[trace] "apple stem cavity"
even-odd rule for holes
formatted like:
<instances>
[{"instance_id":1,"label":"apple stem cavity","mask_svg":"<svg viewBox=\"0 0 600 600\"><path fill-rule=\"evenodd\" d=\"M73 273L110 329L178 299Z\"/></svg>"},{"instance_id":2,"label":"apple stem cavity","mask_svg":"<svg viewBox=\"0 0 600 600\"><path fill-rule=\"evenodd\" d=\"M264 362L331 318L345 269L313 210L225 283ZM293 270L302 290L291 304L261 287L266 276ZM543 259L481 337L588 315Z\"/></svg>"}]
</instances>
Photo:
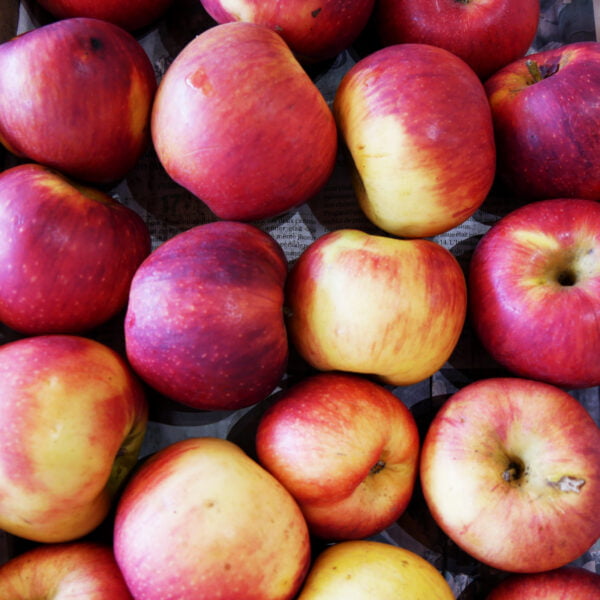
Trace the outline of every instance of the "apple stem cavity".
<instances>
[{"instance_id":1,"label":"apple stem cavity","mask_svg":"<svg viewBox=\"0 0 600 600\"><path fill-rule=\"evenodd\" d=\"M531 81L527 83L531 85L541 81L557 73L559 69L559 63L553 63L549 65L540 65L537 61L529 59L525 63L528 71L531 77Z\"/></svg>"},{"instance_id":2,"label":"apple stem cavity","mask_svg":"<svg viewBox=\"0 0 600 600\"><path fill-rule=\"evenodd\" d=\"M579 494L582 488L585 483L585 480L570 476L563 476L557 481L549 481L548 485L562 492L567 492L565 493L573 492Z\"/></svg>"},{"instance_id":3,"label":"apple stem cavity","mask_svg":"<svg viewBox=\"0 0 600 600\"><path fill-rule=\"evenodd\" d=\"M385 468L386 464L384 460L380 459L379 459L371 469L370 472L372 474L376 474L383 470Z\"/></svg>"},{"instance_id":4,"label":"apple stem cavity","mask_svg":"<svg viewBox=\"0 0 600 600\"><path fill-rule=\"evenodd\" d=\"M502 479L507 482L512 483L519 481L522 477L525 471L525 468L522 462L518 459L511 459L507 467L502 474Z\"/></svg>"}]
</instances>

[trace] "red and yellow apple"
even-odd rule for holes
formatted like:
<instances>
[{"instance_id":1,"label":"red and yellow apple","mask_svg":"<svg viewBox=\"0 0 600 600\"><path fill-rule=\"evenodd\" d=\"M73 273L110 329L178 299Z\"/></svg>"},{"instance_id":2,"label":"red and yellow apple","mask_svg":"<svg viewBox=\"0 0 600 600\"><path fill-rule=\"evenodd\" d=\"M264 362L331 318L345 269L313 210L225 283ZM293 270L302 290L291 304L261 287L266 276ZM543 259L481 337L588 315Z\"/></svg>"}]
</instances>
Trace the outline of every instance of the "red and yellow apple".
<instances>
[{"instance_id":1,"label":"red and yellow apple","mask_svg":"<svg viewBox=\"0 0 600 600\"><path fill-rule=\"evenodd\" d=\"M321 600L376 599L412 600L423 598L429 600L454 600L454 595L449 585L439 571L425 559L410 550L382 542L369 540L353 540L340 542L328 547L319 554L313 562L297 600Z\"/></svg>"},{"instance_id":2,"label":"red and yellow apple","mask_svg":"<svg viewBox=\"0 0 600 600\"><path fill-rule=\"evenodd\" d=\"M203 437L183 440L159 450L144 463L129 482L117 507L114 532L115 556L127 583L135 598L158 600L175 597L179 600L197 600L201 598L229 598L239 600L291 600L295 595L308 569L310 558L310 544L307 526L300 510L292 497L277 480L233 443L219 438Z\"/></svg>"},{"instance_id":3,"label":"red and yellow apple","mask_svg":"<svg viewBox=\"0 0 600 600\"><path fill-rule=\"evenodd\" d=\"M29 600L41 598L45 600L60 600L70 598L81 598L87 600L133 600L114 557L112 549L108 546L86 541L78 541L69 543L41 545L12 558L0 567L0 597L9 600Z\"/></svg>"},{"instance_id":4,"label":"red and yellow apple","mask_svg":"<svg viewBox=\"0 0 600 600\"><path fill-rule=\"evenodd\" d=\"M251 224L226 221L216 221L191 228L166 241L145 259L133 277L125 320L125 341L127 357L134 370L154 389L171 399L197 409L238 409L258 402L271 393L283 376L287 364L288 344L283 312L284 286L287 273L287 262L282 249L272 237Z\"/></svg>"},{"instance_id":5,"label":"red and yellow apple","mask_svg":"<svg viewBox=\"0 0 600 600\"><path fill-rule=\"evenodd\" d=\"M375 13L376 30L381 43L388 45L403 43L423 43L443 48L462 58L477 74L481 79L486 79L502 67L525 55L535 38L540 16L540 0L419 0L378 0Z\"/></svg>"},{"instance_id":6,"label":"red and yellow apple","mask_svg":"<svg viewBox=\"0 0 600 600\"><path fill-rule=\"evenodd\" d=\"M36 0L40 5L58 19L78 17L85 17L101 19L112 23L130 31L134 31L153 23L167 11L174 0L128 0L124 2L120 0L103 0L99 2L95 0Z\"/></svg>"},{"instance_id":7,"label":"red and yellow apple","mask_svg":"<svg viewBox=\"0 0 600 600\"><path fill-rule=\"evenodd\" d=\"M585 408L569 393L546 383L514 377L500 377L481 380L468 384L450 397L435 415L423 440L420 467L420 480L425 500L433 518L449 538L472 557L484 564L503 571L526 573L541 572L564 566L580 557L600 538L600 429Z\"/></svg>"},{"instance_id":8,"label":"red and yellow apple","mask_svg":"<svg viewBox=\"0 0 600 600\"><path fill-rule=\"evenodd\" d=\"M493 116L498 158L498 175L510 190L527 201L561 197L580 198L600 200L600 137L597 133L600 126L600 106L597 101L600 91L600 42L577 42L531 54L507 65L488 79L485 84Z\"/></svg>"},{"instance_id":9,"label":"red and yellow apple","mask_svg":"<svg viewBox=\"0 0 600 600\"><path fill-rule=\"evenodd\" d=\"M149 130L150 112L156 89L156 79L152 64L140 43L128 32L110 22L87 18L73 18L60 20L24 33L0 45L0 142L16 156L49 166L75 178L95 183L111 183L124 177L135 165L150 143Z\"/></svg>"},{"instance_id":10,"label":"red and yellow apple","mask_svg":"<svg viewBox=\"0 0 600 600\"><path fill-rule=\"evenodd\" d=\"M256 451L260 463L280 481L295 498L303 512L311 533L325 539L336 540L364 538L376 534L396 521L406 508L412 496L418 466L419 438L416 423L408 408L389 390L363 377L341 373L321 373L309 377L286 389L260 419L255 440Z\"/></svg>"},{"instance_id":11,"label":"red and yellow apple","mask_svg":"<svg viewBox=\"0 0 600 600\"><path fill-rule=\"evenodd\" d=\"M600 597L600 575L581 567L567 566L553 570L531 574L514 574L510 575L494 588L486 598L488 600L589 600Z\"/></svg>"},{"instance_id":12,"label":"red and yellow apple","mask_svg":"<svg viewBox=\"0 0 600 600\"><path fill-rule=\"evenodd\" d=\"M461 267L450 252L434 241L417 239L403 240L351 229L342 229L325 234L306 248L290 271L287 282L286 301L288 333L299 354L312 366L322 371L336 370L375 375L386 384L407 385L421 381L435 373L449 358L457 343L465 321L467 296L465 280Z\"/></svg>"},{"instance_id":13,"label":"red and yellow apple","mask_svg":"<svg viewBox=\"0 0 600 600\"><path fill-rule=\"evenodd\" d=\"M591 200L558 198L527 203L501 218L486 232L477 245L471 259L469 277L470 319L482 344L496 361L517 375L540 380L571 389L600 385L600 363L597 359L600 348L600 331L597 324L600 311L600 203Z\"/></svg>"},{"instance_id":14,"label":"red and yellow apple","mask_svg":"<svg viewBox=\"0 0 600 600\"><path fill-rule=\"evenodd\" d=\"M268 27L246 22L233 22L212 27L194 38L177 56L161 80L152 114L152 136L159 159L172 179L203 201L218 218L231 220L250 221L275 216L297 207L320 191L332 173L337 153L337 133L333 115L323 96L280 36Z\"/></svg>"},{"instance_id":15,"label":"red and yellow apple","mask_svg":"<svg viewBox=\"0 0 600 600\"><path fill-rule=\"evenodd\" d=\"M210 16L220 24L236 21L256 23L270 28L280 35L301 62L311 63L333 58L352 44L367 25L375 4L374 0L326 0L311 4L301 0L278 2L274 0L201 0L202 5Z\"/></svg>"},{"instance_id":16,"label":"red and yellow apple","mask_svg":"<svg viewBox=\"0 0 600 600\"><path fill-rule=\"evenodd\" d=\"M26 539L47 543L70 541L90 533L104 520L112 506L113 499L136 462L146 429L147 405L141 386L122 357L108 346L88 338L63 335L27 337L0 346L0 529Z\"/></svg>"},{"instance_id":17,"label":"red and yellow apple","mask_svg":"<svg viewBox=\"0 0 600 600\"><path fill-rule=\"evenodd\" d=\"M340 132L352 161L351 176L358 201L367 218L384 231L402 237L430 237L444 232L460 224L473 214L485 199L494 181L496 166L495 145L490 107L482 83L466 63L446 50L424 44L398 44L378 50L358 61L343 77L335 95L333 109Z\"/></svg>"},{"instance_id":18,"label":"red and yellow apple","mask_svg":"<svg viewBox=\"0 0 600 600\"><path fill-rule=\"evenodd\" d=\"M75 183L57 172L37 164L27 163L0 172L0 316L0 321L17 331L28 334L61 333L80 333L104 323L124 308L127 302L130 283L135 271L152 249L149 228L137 213L116 201L105 192Z\"/></svg>"}]
</instances>

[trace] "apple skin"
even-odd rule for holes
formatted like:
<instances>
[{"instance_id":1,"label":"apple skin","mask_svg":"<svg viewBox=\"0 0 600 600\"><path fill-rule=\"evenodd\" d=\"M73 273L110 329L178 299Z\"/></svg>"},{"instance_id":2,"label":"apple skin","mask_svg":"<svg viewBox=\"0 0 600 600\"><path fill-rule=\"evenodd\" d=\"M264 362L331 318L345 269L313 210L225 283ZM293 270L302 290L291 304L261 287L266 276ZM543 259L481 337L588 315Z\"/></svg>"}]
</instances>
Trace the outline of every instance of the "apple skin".
<instances>
[{"instance_id":1,"label":"apple skin","mask_svg":"<svg viewBox=\"0 0 600 600\"><path fill-rule=\"evenodd\" d=\"M111 547L91 542L78 541L69 543L42 545L27 551L11 559L0 567L0 597L13 600L29 600L40 598L47 600L59 600L65 598L84 598L88 600L133 600L117 564Z\"/></svg>"},{"instance_id":2,"label":"apple skin","mask_svg":"<svg viewBox=\"0 0 600 600\"><path fill-rule=\"evenodd\" d=\"M311 533L324 539L337 540L365 538L381 531L396 521L406 508L412 496L418 466L419 436L415 420L406 406L387 389L362 377L341 373L323 373L311 376L286 389L260 419L255 441L259 462L281 482L297 501L307 521Z\"/></svg>"},{"instance_id":3,"label":"apple skin","mask_svg":"<svg viewBox=\"0 0 600 600\"><path fill-rule=\"evenodd\" d=\"M491 227L478 242L470 262L468 279L470 319L482 344L496 361L517 375L540 380L570 389L600 385L600 365L596 357L600 348L600 332L597 327L600 310L600 203L591 200L558 198L528 203L504 216Z\"/></svg>"},{"instance_id":4,"label":"apple skin","mask_svg":"<svg viewBox=\"0 0 600 600\"><path fill-rule=\"evenodd\" d=\"M171 178L203 201L216 216L224 220L250 221L277 216L299 206L317 193L326 183L333 171L337 152L337 132L333 115L323 96L279 35L266 27L246 22L233 22L212 27L194 38L178 55L168 69L159 86L152 114L152 136L158 157Z\"/></svg>"},{"instance_id":5,"label":"apple skin","mask_svg":"<svg viewBox=\"0 0 600 600\"><path fill-rule=\"evenodd\" d=\"M131 279L138 267L151 250L151 239L147 225L136 212L114 200L102 191L76 184L57 172L37 164L23 164L0 172L0 317L0 321L17 331L28 334L77 333L88 331L113 317L126 306Z\"/></svg>"},{"instance_id":6,"label":"apple skin","mask_svg":"<svg viewBox=\"0 0 600 600\"><path fill-rule=\"evenodd\" d=\"M159 450L144 463L127 485L117 507L114 530L114 547L116 559L134 597L155 600L175 597L179 600L198 600L216 598L243 600L288 600L293 598L307 571L310 559L310 541L307 527L301 512L292 497L276 479L232 442L220 438L205 437L185 439Z\"/></svg>"},{"instance_id":7,"label":"apple skin","mask_svg":"<svg viewBox=\"0 0 600 600\"><path fill-rule=\"evenodd\" d=\"M547 50L519 59L501 69L485 82L494 122L498 159L498 175L512 192L528 201L564 197L600 200L600 139L596 133L600 125L600 107L597 101L600 90L600 42L578 42Z\"/></svg>"},{"instance_id":8,"label":"apple skin","mask_svg":"<svg viewBox=\"0 0 600 600\"><path fill-rule=\"evenodd\" d=\"M288 343L283 311L284 287L287 271L287 262L282 249L272 237L251 224L225 221L219 221L194 227L171 238L156 249L139 267L132 281L125 319L125 342L128 359L133 368L151 387L175 401L202 410L230 410L245 407L264 399L278 384L287 367Z\"/></svg>"},{"instance_id":9,"label":"apple skin","mask_svg":"<svg viewBox=\"0 0 600 600\"><path fill-rule=\"evenodd\" d=\"M505 571L523 573L541 572L561 567L577 559L593 545L600 535L600 430L585 408L563 389L542 382L512 377L499 377L476 381L464 387L450 397L436 414L423 440L420 465L420 479L424 497L433 518L444 532L462 549L481 563Z\"/></svg>"},{"instance_id":10,"label":"apple skin","mask_svg":"<svg viewBox=\"0 0 600 600\"><path fill-rule=\"evenodd\" d=\"M108 21L129 31L136 31L154 22L165 13L174 0L129 0L125 2L118 0L104 0L100 2L93 0L36 0L42 7L57 18L62 19L78 17L94 18Z\"/></svg>"},{"instance_id":11,"label":"apple skin","mask_svg":"<svg viewBox=\"0 0 600 600\"><path fill-rule=\"evenodd\" d=\"M301 0L294 0L283 3L272 0L263 1L254 0L201 0L204 9L219 24L236 21L250 22L265 26L277 32L283 39L301 62L310 64L333 58L346 49L357 39L369 21L375 4L374 0L325 0L311 4Z\"/></svg>"},{"instance_id":12,"label":"apple skin","mask_svg":"<svg viewBox=\"0 0 600 600\"><path fill-rule=\"evenodd\" d=\"M116 25L98 19L73 18L62 20L31 30L0 45L0 142L16 156L51 167L72 177L92 183L111 183L124 177L135 165L149 145L149 124L151 107L156 89L156 79L152 65L143 48L132 35Z\"/></svg>"},{"instance_id":13,"label":"apple skin","mask_svg":"<svg viewBox=\"0 0 600 600\"><path fill-rule=\"evenodd\" d=\"M289 272L286 288L287 325L290 339L302 357L312 366L322 371L336 370L374 375L388 385L409 385L423 380L435 373L450 356L456 345L465 321L467 291L462 269L450 252L431 240L401 240L350 229L342 229L325 234L305 249Z\"/></svg>"},{"instance_id":14,"label":"apple skin","mask_svg":"<svg viewBox=\"0 0 600 600\"><path fill-rule=\"evenodd\" d=\"M446 50L423 44L399 44L381 49L358 61L343 77L335 95L333 109L339 129L352 160L352 182L360 205L367 218L384 231L402 237L430 237L444 232L467 220L484 201L494 181L496 166L496 157L491 112L483 85L466 63Z\"/></svg>"},{"instance_id":15,"label":"apple skin","mask_svg":"<svg viewBox=\"0 0 600 600\"><path fill-rule=\"evenodd\" d=\"M419 598L430 600L454 600L453 592L441 573L426 560L410 550L382 542L367 540L351 540L340 542L328 547L317 556L311 567L297 600L347 600L351 598L393 598L397 600L413 600Z\"/></svg>"},{"instance_id":16,"label":"apple skin","mask_svg":"<svg viewBox=\"0 0 600 600\"><path fill-rule=\"evenodd\" d=\"M379 40L385 45L404 43L423 43L443 48L462 58L477 74L481 79L486 79L501 68L525 55L534 40L537 31L540 14L540 0L423 0L416 2L409 0L378 0L374 21Z\"/></svg>"},{"instance_id":17,"label":"apple skin","mask_svg":"<svg viewBox=\"0 0 600 600\"><path fill-rule=\"evenodd\" d=\"M107 346L91 339L65 335L27 337L0 346L0 528L16 536L39 542L67 542L91 532L104 520L122 483L135 464L145 434L148 409L142 388L121 356Z\"/></svg>"},{"instance_id":18,"label":"apple skin","mask_svg":"<svg viewBox=\"0 0 600 600\"><path fill-rule=\"evenodd\" d=\"M561 568L540 573L511 575L504 580L487 596L486 600L521 600L525 598L529 600L589 600L600 597L600 575L580 567L567 566Z\"/></svg>"}]
</instances>

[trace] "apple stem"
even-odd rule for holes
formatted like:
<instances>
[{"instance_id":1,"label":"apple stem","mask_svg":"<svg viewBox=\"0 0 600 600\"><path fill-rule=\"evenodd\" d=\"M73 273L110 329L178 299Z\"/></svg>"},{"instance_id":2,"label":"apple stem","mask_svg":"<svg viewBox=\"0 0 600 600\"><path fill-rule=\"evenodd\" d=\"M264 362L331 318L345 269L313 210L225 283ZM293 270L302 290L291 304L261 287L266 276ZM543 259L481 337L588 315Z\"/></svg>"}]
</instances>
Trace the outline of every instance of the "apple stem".
<instances>
[{"instance_id":1,"label":"apple stem","mask_svg":"<svg viewBox=\"0 0 600 600\"><path fill-rule=\"evenodd\" d=\"M516 481L522 477L523 471L523 465L519 462L515 461L511 461L506 469L502 474L502 479L508 482L512 482Z\"/></svg>"},{"instance_id":2,"label":"apple stem","mask_svg":"<svg viewBox=\"0 0 600 600\"><path fill-rule=\"evenodd\" d=\"M371 474L375 474L379 472L384 469L386 464L384 460L379 459L371 469Z\"/></svg>"},{"instance_id":3,"label":"apple stem","mask_svg":"<svg viewBox=\"0 0 600 600\"><path fill-rule=\"evenodd\" d=\"M529 59L525 61L526 66L530 75L532 79L531 84L539 82L546 78L547 78L556 73L559 69L559 64L553 64L548 66L544 65L540 65L537 61Z\"/></svg>"}]
</instances>

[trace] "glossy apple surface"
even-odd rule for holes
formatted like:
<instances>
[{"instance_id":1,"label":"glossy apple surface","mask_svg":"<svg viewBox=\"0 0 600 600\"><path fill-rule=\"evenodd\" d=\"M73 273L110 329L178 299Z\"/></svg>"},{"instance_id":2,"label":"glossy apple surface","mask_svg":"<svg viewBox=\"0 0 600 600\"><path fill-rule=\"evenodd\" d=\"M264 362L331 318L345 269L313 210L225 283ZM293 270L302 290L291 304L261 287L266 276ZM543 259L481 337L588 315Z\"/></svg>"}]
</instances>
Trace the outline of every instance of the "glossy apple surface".
<instances>
[{"instance_id":1,"label":"glossy apple surface","mask_svg":"<svg viewBox=\"0 0 600 600\"><path fill-rule=\"evenodd\" d=\"M97 527L108 514L114 495L135 463L146 430L147 406L142 389L122 357L108 347L91 339L75 336L51 335L31 337L4 344L0 349L0 527L9 533L38 542L65 542L85 535Z\"/></svg>"},{"instance_id":2,"label":"glossy apple surface","mask_svg":"<svg viewBox=\"0 0 600 600\"><path fill-rule=\"evenodd\" d=\"M16 166L0 173L0 313L0 321L17 331L29 334L58 333L77 333L89 330L107 321L125 307L133 274L151 249L150 233L142 218L136 213L99 190L77 184L52 170L33 163Z\"/></svg>"},{"instance_id":3,"label":"glossy apple surface","mask_svg":"<svg viewBox=\"0 0 600 600\"><path fill-rule=\"evenodd\" d=\"M521 600L525 599L532 600L591 600L600 596L600 576L596 573L580 567L573 567L569 566L545 572L532 574L520 574L510 576L502 582L487 596L486 600Z\"/></svg>"},{"instance_id":4,"label":"glossy apple surface","mask_svg":"<svg viewBox=\"0 0 600 600\"><path fill-rule=\"evenodd\" d=\"M339 373L324 373L311 376L286 389L276 403L269 408L260 420L256 436L256 449L259 460L286 488L300 505L312 533L324 539L356 539L371 536L392 524L405 510L412 496L418 466L419 438L415 420L406 406L387 389L363 377Z\"/></svg>"},{"instance_id":5,"label":"glossy apple surface","mask_svg":"<svg viewBox=\"0 0 600 600\"><path fill-rule=\"evenodd\" d=\"M212 18L219 23L238 21L250 22L265 26L277 32L284 40L300 61L311 63L333 58L352 44L366 26L374 7L374 0L326 0L312 5L302 0L290 0L286 2L250 0L201 0L202 5Z\"/></svg>"},{"instance_id":6,"label":"glossy apple surface","mask_svg":"<svg viewBox=\"0 0 600 600\"><path fill-rule=\"evenodd\" d=\"M233 443L223 439L204 437L176 442L153 455L136 473L127 486L117 508L114 535L115 556L134 597L155 600L176 596L180 600L197 600L201 598L234 598L238 600L288 600L293 598L305 575L310 557L310 547L307 527L299 508L289 493L264 469Z\"/></svg>"},{"instance_id":7,"label":"glossy apple surface","mask_svg":"<svg viewBox=\"0 0 600 600\"><path fill-rule=\"evenodd\" d=\"M318 555L312 565L300 594L297 600L341 600L369 598L393 598L397 600L413 600L417 598L425 598L429 600L453 600L454 596L450 587L439 571L423 558L409 550L382 542L366 540L354 540L340 542L328 547Z\"/></svg>"},{"instance_id":8,"label":"glossy apple surface","mask_svg":"<svg viewBox=\"0 0 600 600\"><path fill-rule=\"evenodd\" d=\"M125 340L127 356L135 371L152 387L173 400L198 409L237 409L263 400L276 386L284 373L288 355L288 344L283 312L284 284L287 274L287 262L281 248L271 236L251 224L223 221L195 226L161 244L142 264L133 277L125 320Z\"/></svg>"},{"instance_id":9,"label":"glossy apple surface","mask_svg":"<svg viewBox=\"0 0 600 600\"><path fill-rule=\"evenodd\" d=\"M490 107L482 83L467 64L446 50L423 44L399 44L376 51L357 62L344 76L336 91L333 108L339 130L352 159L353 186L360 205L369 220L386 232L402 237L430 237L451 229L467 219L484 201L494 180L496 165L495 145Z\"/></svg>"},{"instance_id":10,"label":"glossy apple surface","mask_svg":"<svg viewBox=\"0 0 600 600\"><path fill-rule=\"evenodd\" d=\"M500 570L521 573L541 572L564 566L581 556L600 536L600 522L597 517L600 506L600 430L590 415L576 399L563 390L545 383L519 378L490 378L471 383L454 394L435 415L422 444L420 479L425 499L435 521L456 544L478 561Z\"/></svg>"},{"instance_id":11,"label":"glossy apple surface","mask_svg":"<svg viewBox=\"0 0 600 600\"><path fill-rule=\"evenodd\" d=\"M596 201L579 199L553 199L529 203L513 211L496 222L479 241L471 259L469 277L470 315L474 328L483 344L497 361L516 374L545 381L566 388L592 387L600 384L600 365L596 357L600 347L600 331L597 326L600 309L600 206Z\"/></svg>"},{"instance_id":12,"label":"glossy apple surface","mask_svg":"<svg viewBox=\"0 0 600 600\"><path fill-rule=\"evenodd\" d=\"M179 53L161 81L152 113L152 136L158 156L167 173L178 183L198 197L221 219L249 221L275 216L298 206L314 196L326 183L333 170L337 149L337 131L331 111L320 91L312 81L279 35L267 27L245 22L235 22L215 26L201 33Z\"/></svg>"},{"instance_id":13,"label":"glossy apple surface","mask_svg":"<svg viewBox=\"0 0 600 600\"><path fill-rule=\"evenodd\" d=\"M307 247L291 269L287 282L286 303L289 314L287 322L290 339L304 359L320 371L337 370L376 375L384 382L393 385L409 385L429 377L442 366L452 353L463 327L466 311L466 285L462 270L454 257L443 247L429 240L404 240L369 234L358 230L342 229L324 235Z\"/></svg>"},{"instance_id":14,"label":"glossy apple surface","mask_svg":"<svg viewBox=\"0 0 600 600\"><path fill-rule=\"evenodd\" d=\"M409 0L379 0L375 20L380 41L386 45L402 43L423 43L443 48L462 58L482 79L486 79L502 67L525 55L534 40L537 31L540 14L540 0L421 0L417 2Z\"/></svg>"},{"instance_id":15,"label":"glossy apple surface","mask_svg":"<svg viewBox=\"0 0 600 600\"><path fill-rule=\"evenodd\" d=\"M94 543L80 541L62 544L51 544L38 546L11 559L0 567L0 597L12 600L31 600L41 598L45 600L60 600L68 598L85 598L85 600L133 600L118 566L110 547Z\"/></svg>"},{"instance_id":16,"label":"glossy apple surface","mask_svg":"<svg viewBox=\"0 0 600 600\"><path fill-rule=\"evenodd\" d=\"M79 17L85 17L101 19L112 23L130 31L134 31L153 23L167 11L173 0L129 0L125 2L118 0L104 0L100 2L93 0L38 0L39 4L54 16L60 19Z\"/></svg>"},{"instance_id":17,"label":"glossy apple surface","mask_svg":"<svg viewBox=\"0 0 600 600\"><path fill-rule=\"evenodd\" d=\"M152 64L139 42L130 34L116 25L96 19L75 18L61 20L32 30L0 45L0 142L16 155L56 169L75 178L94 183L109 183L122 178L133 168L149 143L149 119L156 86L156 80Z\"/></svg>"},{"instance_id":18,"label":"glossy apple surface","mask_svg":"<svg viewBox=\"0 0 600 600\"><path fill-rule=\"evenodd\" d=\"M498 155L498 173L510 190L529 201L560 197L600 199L600 139L596 133L600 125L600 107L597 101L600 90L600 42L578 42L546 50L514 61L489 78L485 84L493 115Z\"/></svg>"}]
</instances>

